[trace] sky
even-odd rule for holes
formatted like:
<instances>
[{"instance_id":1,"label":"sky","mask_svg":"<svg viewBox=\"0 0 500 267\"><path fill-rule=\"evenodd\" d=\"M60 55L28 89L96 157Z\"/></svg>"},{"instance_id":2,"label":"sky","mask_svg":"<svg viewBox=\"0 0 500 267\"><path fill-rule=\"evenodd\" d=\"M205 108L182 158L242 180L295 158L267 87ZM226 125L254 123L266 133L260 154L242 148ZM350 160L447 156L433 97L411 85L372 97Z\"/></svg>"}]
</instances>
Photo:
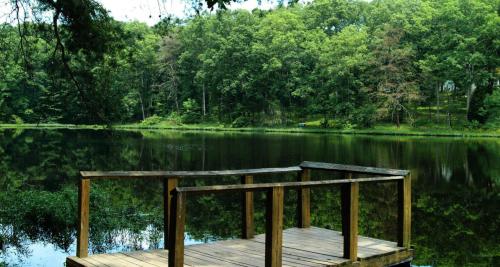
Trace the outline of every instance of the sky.
<instances>
[{"instance_id":1,"label":"sky","mask_svg":"<svg viewBox=\"0 0 500 267\"><path fill-rule=\"evenodd\" d=\"M185 17L192 14L193 10L190 5L189 0L98 0L111 14L116 20L127 21L137 20L148 24L153 25L161 19L160 16L165 17L171 15L178 17ZM241 3L232 3L229 7L229 9L241 9L252 10L256 8L264 9L266 10L274 7L277 4L270 1L262 0L260 6L257 0L249 0Z\"/></svg>"},{"instance_id":2,"label":"sky","mask_svg":"<svg viewBox=\"0 0 500 267\"><path fill-rule=\"evenodd\" d=\"M123 21L134 21L134 20L147 23L149 25L154 25L163 18L169 16L181 17L182 18L194 13L189 1L190 0L96 0L99 2L107 9L116 20ZM259 4L257 0L248 0L241 3L233 3L227 8L232 9L241 9L252 10L256 8L267 10L276 6L276 1L264 0ZM11 14L12 8L9 0L0 0L0 23L7 22L14 23L15 14Z\"/></svg>"}]
</instances>

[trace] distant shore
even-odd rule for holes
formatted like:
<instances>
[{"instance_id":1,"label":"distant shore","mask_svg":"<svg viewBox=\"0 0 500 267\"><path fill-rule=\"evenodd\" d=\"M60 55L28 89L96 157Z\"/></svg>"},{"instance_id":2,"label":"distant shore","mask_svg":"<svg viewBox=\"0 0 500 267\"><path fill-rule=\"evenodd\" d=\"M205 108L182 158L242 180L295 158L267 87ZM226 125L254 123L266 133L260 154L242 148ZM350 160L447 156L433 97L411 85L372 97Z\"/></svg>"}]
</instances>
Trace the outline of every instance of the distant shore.
<instances>
[{"instance_id":1,"label":"distant shore","mask_svg":"<svg viewBox=\"0 0 500 267\"><path fill-rule=\"evenodd\" d=\"M379 135L402 136L414 136L457 137L487 137L500 138L500 129L493 130L471 129L458 130L454 129L432 128L415 128L403 125L399 128L392 125L377 125L372 128L358 129L338 129L314 127L251 127L235 128L217 124L186 124L176 125L163 123L151 125L138 124L102 125L86 125L64 124L0 124L0 129L87 129L134 130L167 130L190 131L246 132L301 133L341 134L362 135Z\"/></svg>"}]
</instances>

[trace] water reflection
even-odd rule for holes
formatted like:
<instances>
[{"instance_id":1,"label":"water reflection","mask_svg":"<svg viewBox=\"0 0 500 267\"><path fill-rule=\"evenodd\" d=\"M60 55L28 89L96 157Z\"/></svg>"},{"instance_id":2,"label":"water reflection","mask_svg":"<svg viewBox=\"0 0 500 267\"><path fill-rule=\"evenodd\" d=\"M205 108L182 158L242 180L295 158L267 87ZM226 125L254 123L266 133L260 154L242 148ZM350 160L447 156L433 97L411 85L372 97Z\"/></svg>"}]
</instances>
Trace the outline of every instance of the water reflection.
<instances>
[{"instance_id":1,"label":"water reflection","mask_svg":"<svg viewBox=\"0 0 500 267\"><path fill-rule=\"evenodd\" d=\"M500 254L500 217L498 211L500 204L500 141L495 139L430 138L278 134L264 134L149 132L135 133L85 130L27 131L1 130L0 136L0 260L13 265L46 266L38 255L44 255L54 262L63 262L65 256L74 254L76 227L76 187L80 170L204 170L289 166L308 160L408 169L412 170L413 186L413 244L416 249L416 264L442 266L490 266ZM90 233L91 249L93 253L156 248L162 245L162 191L160 181L123 181L104 180L93 183L91 194L91 226ZM210 195L189 199L186 231L190 233L190 242L203 242L240 236L239 195L228 194L215 196ZM388 239L396 239L396 192L394 184L361 187L360 233ZM314 225L340 230L340 205L338 188L326 189L315 189L312 201L312 221ZM289 190L286 194L285 226L295 225L295 192ZM264 196L256 194L256 232L264 232ZM192 179L181 181L181 185L197 185L234 183L238 177L227 177L214 180ZM294 175L256 178L258 182L295 179ZM315 179L327 179L333 176L322 173L313 173Z\"/></svg>"}]
</instances>

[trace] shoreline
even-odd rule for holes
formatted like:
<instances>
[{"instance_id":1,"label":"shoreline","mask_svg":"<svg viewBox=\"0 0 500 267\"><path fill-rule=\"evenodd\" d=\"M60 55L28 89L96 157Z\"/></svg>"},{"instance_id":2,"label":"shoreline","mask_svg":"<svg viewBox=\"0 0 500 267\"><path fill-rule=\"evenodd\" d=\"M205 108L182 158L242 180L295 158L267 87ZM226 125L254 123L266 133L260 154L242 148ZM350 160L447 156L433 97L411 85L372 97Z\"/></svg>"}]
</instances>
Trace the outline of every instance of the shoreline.
<instances>
[{"instance_id":1,"label":"shoreline","mask_svg":"<svg viewBox=\"0 0 500 267\"><path fill-rule=\"evenodd\" d=\"M397 129L378 127L363 129L327 129L312 127L306 127L302 128L296 127L278 127L274 128L268 127L253 127L235 128L225 127L221 125L205 125L201 124L187 125L167 125L163 124L155 125L127 124L106 126L108 125L86 125L64 124L0 124L0 129L82 129L105 130L123 130L127 131L134 130L158 130L181 131L196 131L219 132L244 132L249 133L253 132L260 133L303 133L326 134L351 135L375 135L398 136L417 136L440 137L477 137L500 138L500 130L455 130L432 128L425 129L411 128L404 127Z\"/></svg>"}]
</instances>

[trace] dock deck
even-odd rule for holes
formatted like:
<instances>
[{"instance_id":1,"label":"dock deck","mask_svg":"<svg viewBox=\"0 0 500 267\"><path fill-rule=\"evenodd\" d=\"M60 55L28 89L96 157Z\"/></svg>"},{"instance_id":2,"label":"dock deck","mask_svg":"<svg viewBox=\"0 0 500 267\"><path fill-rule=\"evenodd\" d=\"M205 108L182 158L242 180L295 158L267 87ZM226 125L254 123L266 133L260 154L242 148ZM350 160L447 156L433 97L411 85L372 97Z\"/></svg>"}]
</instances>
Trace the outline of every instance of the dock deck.
<instances>
[{"instance_id":1,"label":"dock deck","mask_svg":"<svg viewBox=\"0 0 500 267\"><path fill-rule=\"evenodd\" d=\"M411 260L413 251L399 246L394 242L359 236L358 241L358 261L354 263L347 259L343 258L343 237L340 232L314 227L308 228L291 228L283 231L283 243L282 266L298 267L307 266L387 266ZM258 266L264 266L265 260L265 234L260 234L251 239L236 239L204 244L186 246L184 253L184 266L245 266L249 267ZM68 267L93 267L136 266L153 267L168 266L168 250L143 251L92 255L86 258L68 257L67 262Z\"/></svg>"},{"instance_id":2,"label":"dock deck","mask_svg":"<svg viewBox=\"0 0 500 267\"><path fill-rule=\"evenodd\" d=\"M112 172L82 172L78 194L79 207L78 211L79 223L77 238L77 257L67 257L67 266L73 267L98 266L167 266L172 267L195 266L262 266L271 267L294 266L391 266L412 260L413 252L410 248L411 224L411 179L409 171L317 162L304 162L297 166L282 168L273 168L213 171L156 171ZM135 178L163 180L164 240L164 250L94 255L89 256L89 226L90 188L91 180L104 178L125 179ZM238 194L242 197L241 213L242 238L205 244L184 246L187 199L195 195L205 194ZM358 236L359 190L359 183L396 183L398 192L397 242L393 242ZM338 232L311 226L311 188L340 186L342 231ZM241 176L240 184L187 187L178 187L178 179L201 177L207 178L215 176ZM284 194L291 190L297 190L297 228L284 229ZM254 235L254 192L266 192L265 219L265 234ZM297 173L297 182L261 183L253 183L253 175L278 174ZM311 180L312 170L316 172L340 172L344 178L327 180ZM361 177L358 175L373 175L376 177Z\"/></svg>"}]
</instances>

